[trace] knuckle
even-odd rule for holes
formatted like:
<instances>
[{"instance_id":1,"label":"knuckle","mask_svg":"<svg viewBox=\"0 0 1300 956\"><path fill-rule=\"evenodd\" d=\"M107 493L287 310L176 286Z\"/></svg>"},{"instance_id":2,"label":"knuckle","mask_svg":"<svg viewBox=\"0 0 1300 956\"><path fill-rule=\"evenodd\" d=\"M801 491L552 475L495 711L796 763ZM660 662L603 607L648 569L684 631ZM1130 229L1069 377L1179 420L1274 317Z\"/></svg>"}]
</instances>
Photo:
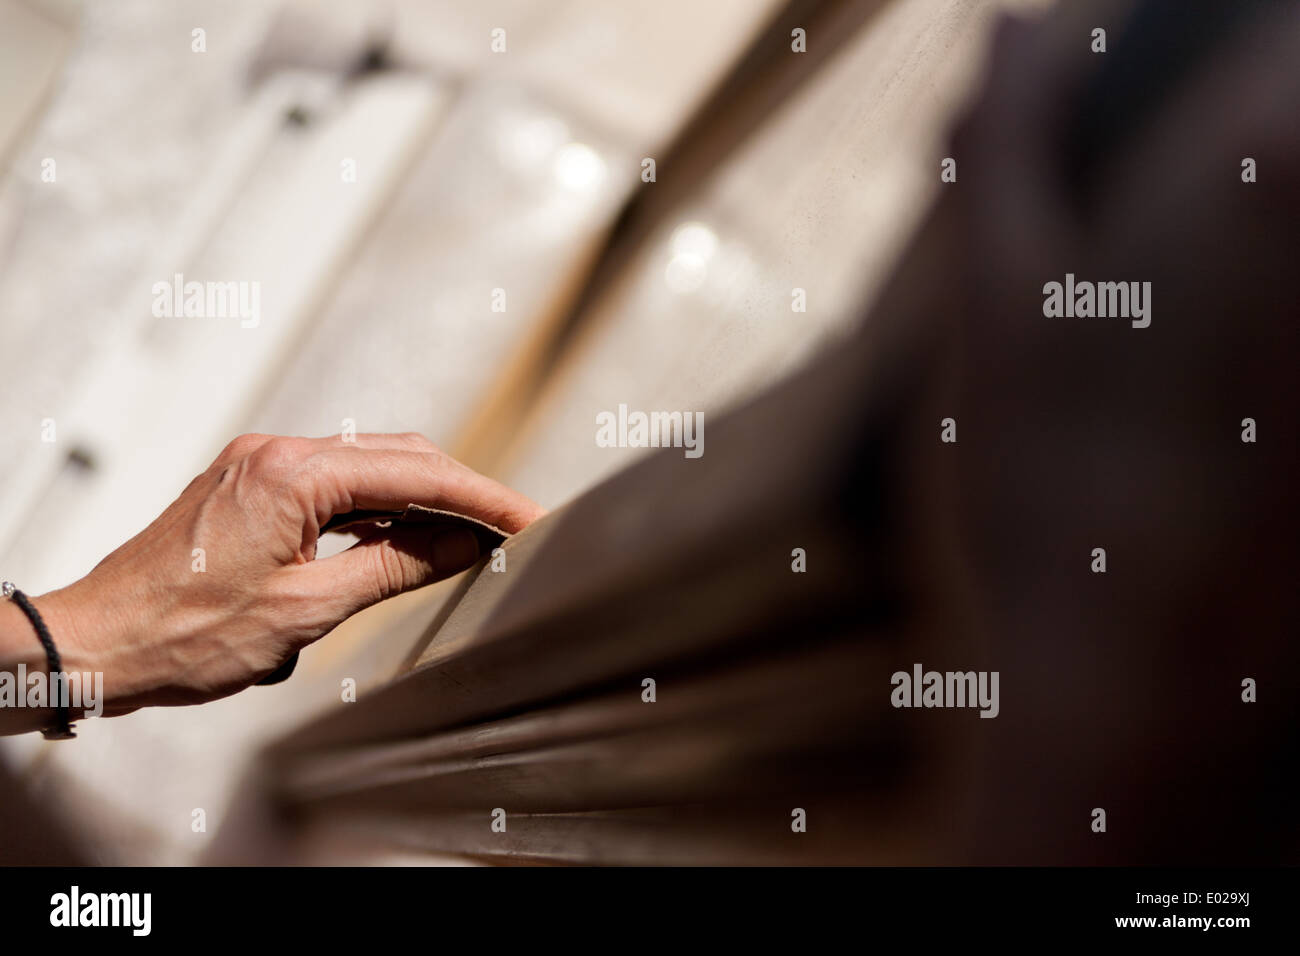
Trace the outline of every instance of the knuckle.
<instances>
[{"instance_id":1,"label":"knuckle","mask_svg":"<svg viewBox=\"0 0 1300 956\"><path fill-rule=\"evenodd\" d=\"M241 460L254 452L268 440L269 436L255 433L240 434L228 443L217 457L217 463L226 464Z\"/></svg>"},{"instance_id":2,"label":"knuckle","mask_svg":"<svg viewBox=\"0 0 1300 956\"><path fill-rule=\"evenodd\" d=\"M447 466L450 459L441 452L433 452L416 463L420 479L420 485L428 495L435 497L439 496L445 491L449 481Z\"/></svg>"},{"instance_id":3,"label":"knuckle","mask_svg":"<svg viewBox=\"0 0 1300 956\"><path fill-rule=\"evenodd\" d=\"M276 436L269 439L252 452L248 459L249 467L253 474L265 480L285 480L300 470L302 465L310 455L312 450L310 443L303 439Z\"/></svg>"},{"instance_id":4,"label":"knuckle","mask_svg":"<svg viewBox=\"0 0 1300 956\"><path fill-rule=\"evenodd\" d=\"M380 600L399 594L405 589L405 569L401 554L386 541L373 549L374 559L374 571L378 595Z\"/></svg>"},{"instance_id":5,"label":"knuckle","mask_svg":"<svg viewBox=\"0 0 1300 956\"><path fill-rule=\"evenodd\" d=\"M397 437L404 443L419 451L432 452L440 452L437 446L423 435L416 432L406 432L401 434Z\"/></svg>"}]
</instances>

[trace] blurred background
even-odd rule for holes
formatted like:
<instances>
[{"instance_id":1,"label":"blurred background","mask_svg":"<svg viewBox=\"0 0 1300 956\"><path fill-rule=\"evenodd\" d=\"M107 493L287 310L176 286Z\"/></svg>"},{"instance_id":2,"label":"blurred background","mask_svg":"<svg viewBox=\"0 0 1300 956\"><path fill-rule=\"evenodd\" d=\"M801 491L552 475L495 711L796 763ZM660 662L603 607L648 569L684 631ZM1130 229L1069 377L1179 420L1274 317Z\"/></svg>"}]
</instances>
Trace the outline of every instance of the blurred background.
<instances>
[{"instance_id":1,"label":"blurred background","mask_svg":"<svg viewBox=\"0 0 1300 956\"><path fill-rule=\"evenodd\" d=\"M625 464L638 451L594 446L594 413L616 407L719 411L751 396L839 337L876 292L937 189L944 131L978 76L996 13L1045 7L1039 0L667 0L649 4L575 0L394 0L358 2L0 0L0 334L6 340L0 466L0 565L31 594L68 584L155 517L235 434L419 431L462 460L554 508ZM192 832L193 807L220 819L249 753L335 695L339 672L373 685L397 673L448 584L372 608L305 653L291 692L254 690L204 708L147 711L109 722L84 722L74 744L48 744L34 735L0 741L0 759L33 795L69 819L95 862L175 864L197 860L214 830ZM258 323L155 315L153 286L184 280L259 283ZM804 290L806 311L792 310L793 290Z\"/></svg>"}]
</instances>

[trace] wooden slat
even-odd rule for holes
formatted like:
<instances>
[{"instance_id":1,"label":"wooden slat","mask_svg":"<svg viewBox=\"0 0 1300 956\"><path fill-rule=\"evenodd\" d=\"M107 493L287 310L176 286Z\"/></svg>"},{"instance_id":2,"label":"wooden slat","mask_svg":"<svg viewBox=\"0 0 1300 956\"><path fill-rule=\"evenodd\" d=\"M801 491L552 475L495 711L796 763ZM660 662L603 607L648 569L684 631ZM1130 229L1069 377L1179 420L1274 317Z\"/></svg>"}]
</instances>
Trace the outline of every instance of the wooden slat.
<instances>
[{"instance_id":1,"label":"wooden slat","mask_svg":"<svg viewBox=\"0 0 1300 956\"><path fill-rule=\"evenodd\" d=\"M886 636L857 633L831 641L811 626L797 635L801 646L778 653L739 657L703 671L651 667L645 675L656 679L656 702L645 702L641 682L633 677L617 690L399 744L381 744L293 759L280 768L285 796L291 803L347 809L362 806L384 811L508 806L519 811L564 811L736 798L742 790L753 793L797 777L810 789L851 781L844 755L856 758L859 771L883 786L904 740L893 739L885 696L863 690L887 685Z\"/></svg>"}]
</instances>

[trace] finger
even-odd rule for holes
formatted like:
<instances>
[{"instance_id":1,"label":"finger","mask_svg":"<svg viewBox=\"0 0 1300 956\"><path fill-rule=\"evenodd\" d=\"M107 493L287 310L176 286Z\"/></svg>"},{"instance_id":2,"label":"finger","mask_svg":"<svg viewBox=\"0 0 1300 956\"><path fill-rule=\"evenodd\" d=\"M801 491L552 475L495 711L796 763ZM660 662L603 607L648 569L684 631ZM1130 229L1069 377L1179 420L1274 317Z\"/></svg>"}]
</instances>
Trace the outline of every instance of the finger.
<instances>
[{"instance_id":1,"label":"finger","mask_svg":"<svg viewBox=\"0 0 1300 956\"><path fill-rule=\"evenodd\" d=\"M321 525L333 515L360 509L401 510L411 503L473 517L510 533L520 531L544 512L529 498L443 455L395 450L342 451L335 449L314 454L302 473L311 484Z\"/></svg>"},{"instance_id":2,"label":"finger","mask_svg":"<svg viewBox=\"0 0 1300 956\"><path fill-rule=\"evenodd\" d=\"M383 449L401 450L434 454L442 454L441 450L424 436L417 433L362 433L349 436L346 440L341 434L314 438L280 436L257 433L242 434L230 441L214 460L215 466L229 466L245 459L269 443L288 444L295 446L304 455L330 450Z\"/></svg>"},{"instance_id":3,"label":"finger","mask_svg":"<svg viewBox=\"0 0 1300 956\"><path fill-rule=\"evenodd\" d=\"M366 450L386 449L438 454L442 454L441 450L431 441L419 433L408 432L404 433L362 433L350 434L346 438L340 434L315 438L304 439L314 451L361 449Z\"/></svg>"},{"instance_id":4,"label":"finger","mask_svg":"<svg viewBox=\"0 0 1300 956\"><path fill-rule=\"evenodd\" d=\"M479 559L479 546L474 534L463 528L448 530L417 526L392 528L387 534L364 539L339 554L290 569L309 593L320 594L329 602L342 602L341 613L350 614L395 595L438 581L471 567Z\"/></svg>"}]
</instances>

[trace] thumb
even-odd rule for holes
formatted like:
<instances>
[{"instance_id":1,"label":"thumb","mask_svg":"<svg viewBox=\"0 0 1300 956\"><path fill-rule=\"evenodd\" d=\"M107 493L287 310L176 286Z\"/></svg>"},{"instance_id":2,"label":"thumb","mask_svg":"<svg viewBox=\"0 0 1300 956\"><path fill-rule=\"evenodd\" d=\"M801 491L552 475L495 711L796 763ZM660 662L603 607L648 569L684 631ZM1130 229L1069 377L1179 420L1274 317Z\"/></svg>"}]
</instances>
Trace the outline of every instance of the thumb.
<instances>
[{"instance_id":1,"label":"thumb","mask_svg":"<svg viewBox=\"0 0 1300 956\"><path fill-rule=\"evenodd\" d=\"M346 616L393 596L443 579L471 567L479 558L479 546L475 535L467 529L430 528L414 525L393 528L388 533L365 538L343 552L302 566L301 573L312 593L331 595L331 602L341 601Z\"/></svg>"}]
</instances>

